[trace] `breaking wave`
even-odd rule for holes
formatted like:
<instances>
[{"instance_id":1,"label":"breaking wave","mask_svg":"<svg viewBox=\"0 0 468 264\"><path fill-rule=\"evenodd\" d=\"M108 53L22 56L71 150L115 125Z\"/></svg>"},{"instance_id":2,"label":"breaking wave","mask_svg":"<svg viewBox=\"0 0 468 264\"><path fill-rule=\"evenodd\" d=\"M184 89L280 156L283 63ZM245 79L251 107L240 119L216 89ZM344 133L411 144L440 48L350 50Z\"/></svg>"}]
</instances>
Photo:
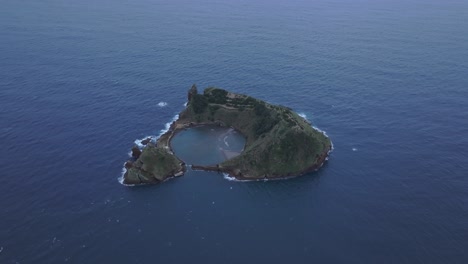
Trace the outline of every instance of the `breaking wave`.
<instances>
[{"instance_id":1,"label":"breaking wave","mask_svg":"<svg viewBox=\"0 0 468 264\"><path fill-rule=\"evenodd\" d=\"M134 142L141 150L145 145L142 144L143 141L149 138L152 139L149 141L154 143L158 138L169 130L172 123L176 121L179 117L179 116L177 113L172 119L171 121L165 124L165 128L159 131L161 132L157 135L158 136L152 135L146 136L140 139L136 139Z\"/></svg>"},{"instance_id":2,"label":"breaking wave","mask_svg":"<svg viewBox=\"0 0 468 264\"><path fill-rule=\"evenodd\" d=\"M160 102L157 104L159 107L164 107L168 105L168 103L166 102L162 102L164 101Z\"/></svg>"},{"instance_id":3,"label":"breaking wave","mask_svg":"<svg viewBox=\"0 0 468 264\"><path fill-rule=\"evenodd\" d=\"M251 179L253 180L242 179L244 180L238 179L232 176L227 173L223 173L224 180L225 179L229 181L238 182L246 182L263 181L268 181L268 179Z\"/></svg>"},{"instance_id":4,"label":"breaking wave","mask_svg":"<svg viewBox=\"0 0 468 264\"><path fill-rule=\"evenodd\" d=\"M298 176L288 176L284 177L274 178L266 179L268 178L252 179L238 179L226 173L223 173L223 178L229 181L238 182L256 182L263 181L261 182L274 181L278 181L285 180L297 177Z\"/></svg>"},{"instance_id":5,"label":"breaking wave","mask_svg":"<svg viewBox=\"0 0 468 264\"><path fill-rule=\"evenodd\" d=\"M125 186L135 186L132 184L125 184L124 181L124 176L126 172L125 163L124 163L122 167L121 175L118 179L119 183Z\"/></svg>"},{"instance_id":6,"label":"breaking wave","mask_svg":"<svg viewBox=\"0 0 468 264\"><path fill-rule=\"evenodd\" d=\"M311 122L308 118L306 114L302 112L301 112L296 113L301 117L305 119L310 125L311 123ZM326 131L322 130L321 129L317 127L312 125L313 128L324 135L325 136L330 139L330 138L327 134ZM328 153L329 155L332 150L333 152L334 147L333 142L330 140L331 145L331 149ZM327 159L328 161L328 156Z\"/></svg>"},{"instance_id":7,"label":"breaking wave","mask_svg":"<svg viewBox=\"0 0 468 264\"><path fill-rule=\"evenodd\" d=\"M164 129L160 130L160 133L156 136L154 135L146 136L140 139L136 139L134 142L137 147L141 150L146 146L142 143L145 139L150 139L150 142L156 142L157 139L162 135L168 131L169 131L171 124L176 121L179 117L178 113L172 119L170 122L166 123ZM125 162L122 167L122 170L121 175L118 179L118 181L122 184L126 186L132 186L134 185L125 184L123 183L124 177L124 175L126 171L125 166ZM131 150L128 154L129 157L133 156Z\"/></svg>"},{"instance_id":8,"label":"breaking wave","mask_svg":"<svg viewBox=\"0 0 468 264\"><path fill-rule=\"evenodd\" d=\"M302 112L296 114L298 114L298 115L307 121L309 121L309 119L308 119L306 114Z\"/></svg>"}]
</instances>

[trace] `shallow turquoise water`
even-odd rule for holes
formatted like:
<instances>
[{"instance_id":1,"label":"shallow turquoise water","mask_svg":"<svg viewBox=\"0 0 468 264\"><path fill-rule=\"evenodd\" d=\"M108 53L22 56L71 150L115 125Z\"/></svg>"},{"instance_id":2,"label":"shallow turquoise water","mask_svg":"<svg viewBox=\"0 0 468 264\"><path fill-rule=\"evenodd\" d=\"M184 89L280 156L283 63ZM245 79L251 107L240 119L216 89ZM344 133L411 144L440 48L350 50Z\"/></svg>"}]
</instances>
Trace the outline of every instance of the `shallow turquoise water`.
<instances>
[{"instance_id":1,"label":"shallow turquoise water","mask_svg":"<svg viewBox=\"0 0 468 264\"><path fill-rule=\"evenodd\" d=\"M245 138L238 132L231 128L226 128L215 126L199 126L180 131L174 137L171 141L171 146L175 154L187 164L204 165L215 165L231 157L233 157L231 153L238 153L242 152L245 145Z\"/></svg>"}]
</instances>

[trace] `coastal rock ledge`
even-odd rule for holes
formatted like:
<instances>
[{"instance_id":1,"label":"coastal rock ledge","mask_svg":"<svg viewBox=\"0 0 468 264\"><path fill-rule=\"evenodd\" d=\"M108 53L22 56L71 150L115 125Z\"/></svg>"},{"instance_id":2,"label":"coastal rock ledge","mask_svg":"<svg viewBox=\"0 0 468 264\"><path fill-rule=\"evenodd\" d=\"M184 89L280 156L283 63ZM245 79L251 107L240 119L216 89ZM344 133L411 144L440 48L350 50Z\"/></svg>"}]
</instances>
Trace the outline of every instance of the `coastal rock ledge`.
<instances>
[{"instance_id":1,"label":"coastal rock ledge","mask_svg":"<svg viewBox=\"0 0 468 264\"><path fill-rule=\"evenodd\" d=\"M137 146L132 148L132 158L125 163L125 172L123 176L123 183L131 185L159 183L176 176L182 176L186 170L186 164L173 153L171 146L171 140L178 131L200 125L213 125L233 128L243 134L246 139L246 143L243 153L233 158L212 166L191 165L192 169L213 171L226 173L240 180L276 179L302 175L318 169L325 163L332 148L332 144L329 138L322 132L312 127L309 122L287 107L278 105L273 105L246 95L232 93L222 89L209 87L201 95L194 84L188 91L188 102L186 107L179 115L178 119L171 124L169 129L154 142L149 137L143 141L144 147L140 152Z\"/></svg>"}]
</instances>

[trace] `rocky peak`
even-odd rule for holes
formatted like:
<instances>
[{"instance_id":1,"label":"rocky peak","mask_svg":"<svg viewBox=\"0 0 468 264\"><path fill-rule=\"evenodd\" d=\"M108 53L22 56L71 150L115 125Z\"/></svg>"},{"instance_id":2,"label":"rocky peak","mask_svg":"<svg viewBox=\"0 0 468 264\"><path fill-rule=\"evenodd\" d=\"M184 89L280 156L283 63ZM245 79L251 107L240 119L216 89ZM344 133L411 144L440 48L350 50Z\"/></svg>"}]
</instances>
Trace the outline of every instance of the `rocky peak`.
<instances>
[{"instance_id":1,"label":"rocky peak","mask_svg":"<svg viewBox=\"0 0 468 264\"><path fill-rule=\"evenodd\" d=\"M190 102L194 95L198 94L197 88L195 84L194 83L190 89L189 88L188 95L188 102Z\"/></svg>"}]
</instances>

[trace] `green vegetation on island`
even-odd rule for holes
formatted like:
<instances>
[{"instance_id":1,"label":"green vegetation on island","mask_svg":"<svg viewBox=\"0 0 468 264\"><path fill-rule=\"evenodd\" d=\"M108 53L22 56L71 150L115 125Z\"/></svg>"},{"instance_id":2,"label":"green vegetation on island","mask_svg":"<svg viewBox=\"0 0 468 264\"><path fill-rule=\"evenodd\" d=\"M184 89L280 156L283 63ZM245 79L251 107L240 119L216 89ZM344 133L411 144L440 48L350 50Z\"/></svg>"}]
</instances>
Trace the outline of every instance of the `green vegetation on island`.
<instances>
[{"instance_id":1,"label":"green vegetation on island","mask_svg":"<svg viewBox=\"0 0 468 264\"><path fill-rule=\"evenodd\" d=\"M279 178L300 175L318 169L325 161L332 147L331 142L322 132L315 129L303 118L289 108L283 106L273 105L246 95L236 94L217 88L207 88L201 95L194 84L188 93L188 105L179 115L179 119L172 124L169 130L157 140L156 144L149 143L141 153L134 151L134 156L137 160L127 162L127 171L124 176L124 183L136 184L141 183L154 183L162 181L169 177L182 175L185 170L185 165L172 152L170 148L170 140L178 130L197 125L214 125L231 127L237 130L246 137L246 145L244 151L239 155L222 163L209 166L198 166L194 163L193 168L223 172L240 179L250 179Z\"/></svg>"},{"instance_id":2,"label":"green vegetation on island","mask_svg":"<svg viewBox=\"0 0 468 264\"><path fill-rule=\"evenodd\" d=\"M183 163L171 152L166 148L162 147L158 147L152 143L148 143L141 153L135 155L135 150L133 157L136 158L136 162L128 161L125 165L127 170L124 176L124 183L129 184L154 183L158 183L165 180L167 177L182 175L185 168Z\"/></svg>"}]
</instances>

